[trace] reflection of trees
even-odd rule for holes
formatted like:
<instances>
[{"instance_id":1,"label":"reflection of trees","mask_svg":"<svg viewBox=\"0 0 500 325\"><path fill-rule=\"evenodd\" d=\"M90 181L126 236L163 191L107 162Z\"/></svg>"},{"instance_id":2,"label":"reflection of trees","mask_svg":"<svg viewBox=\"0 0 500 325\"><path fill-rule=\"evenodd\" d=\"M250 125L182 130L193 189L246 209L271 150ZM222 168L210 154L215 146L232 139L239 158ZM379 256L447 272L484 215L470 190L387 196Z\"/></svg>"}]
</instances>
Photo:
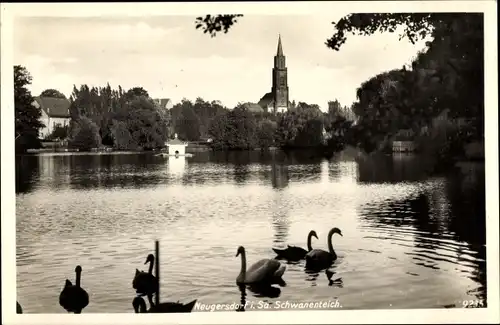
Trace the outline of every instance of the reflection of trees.
<instances>
[{"instance_id":1,"label":"reflection of trees","mask_svg":"<svg viewBox=\"0 0 500 325\"><path fill-rule=\"evenodd\" d=\"M374 156L363 157L356 159L358 168L358 182L363 183L388 183L411 182L421 181L427 178L430 172L430 165L428 165L425 157L421 157L414 155L395 155L391 156L383 155L372 155Z\"/></svg>"},{"instance_id":2,"label":"reflection of trees","mask_svg":"<svg viewBox=\"0 0 500 325\"><path fill-rule=\"evenodd\" d=\"M485 198L484 171L482 176L477 177L478 182L463 187L464 178L456 175L444 179L444 186L435 185L429 191L420 193L401 200L364 205L361 214L361 219L371 231L380 234L378 238L393 241L395 244L411 245L412 249L410 253L415 264L434 269L438 268L438 263L444 262L467 266L473 263L473 267L469 271L471 279L480 284L477 294L481 299L485 299L486 289L486 260L485 237ZM462 242L467 242L467 249L474 252L475 258L465 259ZM412 236L412 243L402 244L406 240L402 236ZM454 254L438 252L443 250L453 252ZM450 242L451 237L456 242Z\"/></svg>"},{"instance_id":3,"label":"reflection of trees","mask_svg":"<svg viewBox=\"0 0 500 325\"><path fill-rule=\"evenodd\" d=\"M110 155L104 154L102 155L74 155L70 156L70 186L75 189L86 189L104 187L133 187L137 188L149 185L155 185L161 183L160 172L160 168L164 168L164 164L152 154L122 154Z\"/></svg>"},{"instance_id":4,"label":"reflection of trees","mask_svg":"<svg viewBox=\"0 0 500 325\"><path fill-rule=\"evenodd\" d=\"M271 169L272 184L273 188L278 189L282 189L288 186L289 181L288 166L286 165L274 163L273 161Z\"/></svg>"},{"instance_id":5,"label":"reflection of trees","mask_svg":"<svg viewBox=\"0 0 500 325\"><path fill-rule=\"evenodd\" d=\"M40 174L39 165L37 156L25 155L16 155L15 160L15 166L16 188L16 194L29 192L33 187L34 184L39 180Z\"/></svg>"},{"instance_id":6,"label":"reflection of trees","mask_svg":"<svg viewBox=\"0 0 500 325\"><path fill-rule=\"evenodd\" d=\"M476 256L479 260L475 262L477 264L477 268L471 278L483 285L476 294L478 298L483 299L486 303L486 210L485 187L485 177L484 164L482 167L472 170L464 175L458 175L450 179L446 184L445 191L451 202L450 209L451 219L450 217L449 228L450 232L454 233L454 237L459 241L464 241L468 243L472 251L476 252ZM463 255L459 254L459 260L463 260Z\"/></svg>"},{"instance_id":7,"label":"reflection of trees","mask_svg":"<svg viewBox=\"0 0 500 325\"><path fill-rule=\"evenodd\" d=\"M273 213L272 222L272 226L274 231L274 235L273 244L279 246L283 246L286 244L289 233L290 223L288 219L288 214L286 210L276 209Z\"/></svg>"}]
</instances>

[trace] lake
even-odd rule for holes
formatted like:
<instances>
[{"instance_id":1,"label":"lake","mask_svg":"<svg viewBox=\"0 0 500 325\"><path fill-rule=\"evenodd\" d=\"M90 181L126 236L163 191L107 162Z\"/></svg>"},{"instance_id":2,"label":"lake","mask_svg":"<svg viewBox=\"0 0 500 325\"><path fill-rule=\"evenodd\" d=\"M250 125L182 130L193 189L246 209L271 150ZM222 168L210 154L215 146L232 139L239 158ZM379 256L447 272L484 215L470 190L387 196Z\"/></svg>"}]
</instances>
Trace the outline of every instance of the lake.
<instances>
[{"instance_id":1,"label":"lake","mask_svg":"<svg viewBox=\"0 0 500 325\"><path fill-rule=\"evenodd\" d=\"M463 301L481 299L486 307L485 190L484 167L468 173L451 170L445 175L430 174L426 158L406 155L363 156L342 154L327 161L304 152L286 153L280 152L262 153L255 151L225 153L201 152L190 158L170 159L147 154L71 154L20 156L16 158L17 298L26 313L66 313L57 300L66 278L74 281L76 264L83 266L82 285L90 295L90 303L83 313L133 312L132 303L135 293L131 283L136 269L147 270L146 256L154 251L154 239L160 240L161 300L187 302L196 299L203 304L253 302L278 306L284 302L338 301L336 308L350 309L462 307ZM238 246L245 246L249 264L261 259L275 257L272 248L282 248L289 244L305 247L308 232L315 229L320 240L313 239L312 247L327 249L326 235L332 227L341 228L344 237L334 235L333 244L339 258L332 267L334 283L329 281L324 272L312 273L304 271L304 263L288 264L284 276L287 286L263 292L242 291L234 284L240 268L240 257L235 257Z\"/></svg>"}]
</instances>

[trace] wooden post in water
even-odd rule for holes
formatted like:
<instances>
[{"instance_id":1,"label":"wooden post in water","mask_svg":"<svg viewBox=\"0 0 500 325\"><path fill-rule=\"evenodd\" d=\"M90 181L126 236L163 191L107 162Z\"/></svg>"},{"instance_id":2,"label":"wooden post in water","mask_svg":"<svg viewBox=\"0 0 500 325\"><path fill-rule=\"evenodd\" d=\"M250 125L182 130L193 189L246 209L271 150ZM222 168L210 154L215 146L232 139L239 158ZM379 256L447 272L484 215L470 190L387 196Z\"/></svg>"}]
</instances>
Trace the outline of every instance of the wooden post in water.
<instances>
[{"instance_id":1,"label":"wooden post in water","mask_svg":"<svg viewBox=\"0 0 500 325\"><path fill-rule=\"evenodd\" d=\"M158 305L159 305L160 301L159 297L160 295L160 271L159 273L160 268L159 263L160 265L159 252L159 241L157 240L155 240L155 255L156 257L155 270L157 281L158 282L157 291L155 297L155 304Z\"/></svg>"}]
</instances>

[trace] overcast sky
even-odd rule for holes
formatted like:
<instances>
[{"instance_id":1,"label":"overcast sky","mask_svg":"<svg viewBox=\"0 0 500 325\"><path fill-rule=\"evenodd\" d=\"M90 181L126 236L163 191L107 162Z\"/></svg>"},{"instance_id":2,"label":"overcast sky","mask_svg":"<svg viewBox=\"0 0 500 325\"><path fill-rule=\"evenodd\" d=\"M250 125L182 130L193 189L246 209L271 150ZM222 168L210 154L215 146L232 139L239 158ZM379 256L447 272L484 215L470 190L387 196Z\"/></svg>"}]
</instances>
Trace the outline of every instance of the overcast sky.
<instances>
[{"instance_id":1,"label":"overcast sky","mask_svg":"<svg viewBox=\"0 0 500 325\"><path fill-rule=\"evenodd\" d=\"M109 83L114 89L119 84L128 89L134 86L142 86L155 98L170 98L176 103L184 97L193 100L198 96L208 100L219 100L229 108L240 102L257 102L271 87L271 71L279 34L281 34L289 78L290 100L302 101L319 105L323 110L327 108L327 102L336 98L344 105L350 105L355 99L356 88L364 81L378 73L407 64L424 47L423 42L413 45L405 40L399 42L397 34L378 34L371 36L351 36L339 52L328 49L324 43L333 33L331 22L341 17L333 15L329 18L307 15L246 15L226 34L221 34L213 38L195 29L195 16L167 16L119 18L59 17L21 17L14 20L14 63L26 66L33 76L32 93L37 96L46 88L55 88L69 96L74 85L85 84L99 86Z\"/></svg>"}]
</instances>

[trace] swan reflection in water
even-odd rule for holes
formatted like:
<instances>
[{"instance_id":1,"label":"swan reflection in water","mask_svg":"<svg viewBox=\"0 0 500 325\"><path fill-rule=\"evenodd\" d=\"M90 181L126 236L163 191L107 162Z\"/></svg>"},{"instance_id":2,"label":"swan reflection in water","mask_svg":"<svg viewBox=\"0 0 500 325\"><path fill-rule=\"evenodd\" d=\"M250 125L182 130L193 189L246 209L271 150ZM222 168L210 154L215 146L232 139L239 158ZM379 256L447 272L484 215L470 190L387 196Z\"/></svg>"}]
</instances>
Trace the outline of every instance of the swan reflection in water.
<instances>
[{"instance_id":1,"label":"swan reflection in water","mask_svg":"<svg viewBox=\"0 0 500 325\"><path fill-rule=\"evenodd\" d=\"M238 284L238 287L241 294L240 304L236 311L240 312L245 311L245 307L247 306L247 302L246 298L247 294L246 290L247 288L252 292L254 297L259 298L278 298L281 293L281 289L270 285L250 285ZM250 307L253 305L249 305Z\"/></svg>"},{"instance_id":2,"label":"swan reflection in water","mask_svg":"<svg viewBox=\"0 0 500 325\"><path fill-rule=\"evenodd\" d=\"M343 282L342 277L337 278L333 278L333 274L334 276L336 272L328 269L326 271L325 269L325 274L329 282L328 286L335 286L333 287L343 288Z\"/></svg>"},{"instance_id":3,"label":"swan reflection in water","mask_svg":"<svg viewBox=\"0 0 500 325\"><path fill-rule=\"evenodd\" d=\"M342 277L334 277L335 273L336 275L336 270L337 266L335 265L330 268L326 269L324 273L326 277L328 282L328 286L331 286L339 288L343 288L343 281ZM317 286L317 281L319 277L320 273L320 272L313 270L305 269L306 278L305 279L306 281L311 282L311 286Z\"/></svg>"}]
</instances>

